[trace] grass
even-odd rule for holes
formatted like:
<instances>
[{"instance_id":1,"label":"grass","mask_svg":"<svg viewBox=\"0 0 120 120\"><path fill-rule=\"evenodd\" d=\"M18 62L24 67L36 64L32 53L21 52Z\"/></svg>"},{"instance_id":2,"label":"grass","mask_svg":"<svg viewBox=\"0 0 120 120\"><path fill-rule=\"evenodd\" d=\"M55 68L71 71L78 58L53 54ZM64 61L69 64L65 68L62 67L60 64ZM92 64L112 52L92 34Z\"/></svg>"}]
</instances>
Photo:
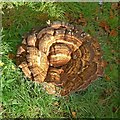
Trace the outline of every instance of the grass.
<instances>
[{"instance_id":1,"label":"grass","mask_svg":"<svg viewBox=\"0 0 120 120\"><path fill-rule=\"evenodd\" d=\"M20 3L14 2L16 3L0 3L3 5L2 10L3 13L2 18L2 33L0 45L2 58L0 62L1 72L1 87L2 97L0 111L1 109L1 118L54 118L61 118L68 117L72 119L73 117L80 118L118 118L120 111L119 101L118 94L118 67L119 61L118 56L119 52L118 41L118 35L109 35L105 30L100 27L99 23L106 20L111 29L117 31L118 23L118 14L116 9L112 10L114 13L114 17L110 20L110 12L112 3L104 3L101 10L99 3L38 3L30 2ZM99 78L84 91L77 92L67 97L57 97L53 95L49 95L42 89L41 85L34 83L25 77L21 70L16 66L14 58L10 59L12 56L16 55L17 47L21 42L22 35L30 30L34 27L45 25L47 20L51 20L52 21L57 20L61 20L70 22L74 24L74 20L79 18L80 13L82 13L88 25L82 26L84 30L90 34L98 39L101 44L103 52L103 58L108 62L103 78Z\"/></svg>"}]
</instances>

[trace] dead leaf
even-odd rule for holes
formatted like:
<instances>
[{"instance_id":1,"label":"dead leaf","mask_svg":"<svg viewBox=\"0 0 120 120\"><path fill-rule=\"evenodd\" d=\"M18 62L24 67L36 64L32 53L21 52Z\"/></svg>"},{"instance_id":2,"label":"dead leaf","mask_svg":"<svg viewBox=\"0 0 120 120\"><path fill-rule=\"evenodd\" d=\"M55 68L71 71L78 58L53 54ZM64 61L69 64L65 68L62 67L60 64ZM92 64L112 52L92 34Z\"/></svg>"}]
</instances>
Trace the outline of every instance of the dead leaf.
<instances>
[{"instance_id":1,"label":"dead leaf","mask_svg":"<svg viewBox=\"0 0 120 120\"><path fill-rule=\"evenodd\" d=\"M108 62L103 60L101 63L102 68L103 67L107 67L107 66L109 63Z\"/></svg>"},{"instance_id":2,"label":"dead leaf","mask_svg":"<svg viewBox=\"0 0 120 120\"><path fill-rule=\"evenodd\" d=\"M110 77L109 76L105 74L104 76L107 81L110 81Z\"/></svg>"},{"instance_id":3,"label":"dead leaf","mask_svg":"<svg viewBox=\"0 0 120 120\"><path fill-rule=\"evenodd\" d=\"M76 112L74 111L70 112L72 113L72 117L75 118L76 118Z\"/></svg>"},{"instance_id":4,"label":"dead leaf","mask_svg":"<svg viewBox=\"0 0 120 120\"><path fill-rule=\"evenodd\" d=\"M87 25L87 21L84 17L83 14L80 14L79 19L78 18L77 23L83 25L81 26L86 26Z\"/></svg>"},{"instance_id":5,"label":"dead leaf","mask_svg":"<svg viewBox=\"0 0 120 120\"><path fill-rule=\"evenodd\" d=\"M117 10L119 7L117 1L116 3L112 3L111 6L112 11L113 10Z\"/></svg>"},{"instance_id":6,"label":"dead leaf","mask_svg":"<svg viewBox=\"0 0 120 120\"><path fill-rule=\"evenodd\" d=\"M111 30L110 32L110 36L114 36L114 37L118 35L118 32L114 30Z\"/></svg>"},{"instance_id":7,"label":"dead leaf","mask_svg":"<svg viewBox=\"0 0 120 120\"><path fill-rule=\"evenodd\" d=\"M43 13L38 15L37 14L36 19L37 19L41 21L47 21L48 19L48 14L47 13Z\"/></svg>"},{"instance_id":8,"label":"dead leaf","mask_svg":"<svg viewBox=\"0 0 120 120\"><path fill-rule=\"evenodd\" d=\"M116 52L116 51L112 49L111 52L113 54L117 53Z\"/></svg>"},{"instance_id":9,"label":"dead leaf","mask_svg":"<svg viewBox=\"0 0 120 120\"><path fill-rule=\"evenodd\" d=\"M111 64L110 65L110 70L111 72L113 68Z\"/></svg>"},{"instance_id":10,"label":"dead leaf","mask_svg":"<svg viewBox=\"0 0 120 120\"><path fill-rule=\"evenodd\" d=\"M55 107L56 106L59 106L59 101L58 103L57 101L53 103Z\"/></svg>"},{"instance_id":11,"label":"dead leaf","mask_svg":"<svg viewBox=\"0 0 120 120\"><path fill-rule=\"evenodd\" d=\"M107 22L105 21L101 21L99 24L99 26L103 28L107 33L110 33L110 28Z\"/></svg>"},{"instance_id":12,"label":"dead leaf","mask_svg":"<svg viewBox=\"0 0 120 120\"><path fill-rule=\"evenodd\" d=\"M112 10L110 10L110 19L113 19L114 18L114 14Z\"/></svg>"},{"instance_id":13,"label":"dead leaf","mask_svg":"<svg viewBox=\"0 0 120 120\"><path fill-rule=\"evenodd\" d=\"M111 95L113 93L114 89L112 88L108 88L110 89L106 89L104 92L107 96Z\"/></svg>"},{"instance_id":14,"label":"dead leaf","mask_svg":"<svg viewBox=\"0 0 120 120\"><path fill-rule=\"evenodd\" d=\"M116 64L120 64L120 59L116 59L118 60L115 60Z\"/></svg>"},{"instance_id":15,"label":"dead leaf","mask_svg":"<svg viewBox=\"0 0 120 120\"><path fill-rule=\"evenodd\" d=\"M15 55L13 53L9 53L8 56L9 58L13 60L14 58L15 60Z\"/></svg>"}]
</instances>

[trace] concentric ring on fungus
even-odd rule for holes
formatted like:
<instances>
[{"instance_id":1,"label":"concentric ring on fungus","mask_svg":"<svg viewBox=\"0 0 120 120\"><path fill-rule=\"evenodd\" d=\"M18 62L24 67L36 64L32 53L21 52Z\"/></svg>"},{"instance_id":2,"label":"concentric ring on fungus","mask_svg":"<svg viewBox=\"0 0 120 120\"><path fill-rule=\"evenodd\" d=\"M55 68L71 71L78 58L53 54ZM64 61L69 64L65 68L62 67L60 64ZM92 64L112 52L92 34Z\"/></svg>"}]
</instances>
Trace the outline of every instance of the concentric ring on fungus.
<instances>
[{"instance_id":1,"label":"concentric ring on fungus","mask_svg":"<svg viewBox=\"0 0 120 120\"><path fill-rule=\"evenodd\" d=\"M85 89L91 82L95 80L99 77L103 75L103 63L100 45L97 40L92 37L88 34L82 31L80 27L76 27L70 24L62 22L53 22L51 25L40 30L35 30L30 33L24 37L22 43L17 52L16 58L17 64L22 70L27 77L39 83L45 83L46 89L49 94L59 94L62 96L64 96L76 91ZM49 89L47 88L52 87Z\"/></svg>"}]
</instances>

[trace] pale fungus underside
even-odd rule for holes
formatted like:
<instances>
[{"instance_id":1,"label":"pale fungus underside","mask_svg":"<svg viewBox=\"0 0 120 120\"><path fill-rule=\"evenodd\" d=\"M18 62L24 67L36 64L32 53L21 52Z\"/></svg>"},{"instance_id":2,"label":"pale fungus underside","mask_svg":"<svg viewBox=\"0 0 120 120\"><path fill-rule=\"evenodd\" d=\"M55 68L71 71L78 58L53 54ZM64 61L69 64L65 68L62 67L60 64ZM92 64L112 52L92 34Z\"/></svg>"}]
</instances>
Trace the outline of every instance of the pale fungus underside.
<instances>
[{"instance_id":1,"label":"pale fungus underside","mask_svg":"<svg viewBox=\"0 0 120 120\"><path fill-rule=\"evenodd\" d=\"M100 45L96 39L92 37L88 34L82 31L80 27L76 27L70 24L63 22L54 22L49 25L49 26L39 30L34 30L25 36L24 37L22 43L17 52L16 58L17 64L28 78L39 83L43 84L49 94L59 94L62 96L68 95L72 92L78 91L87 88L90 83L95 80L99 77L103 75L103 69L104 69L101 49Z\"/></svg>"}]
</instances>

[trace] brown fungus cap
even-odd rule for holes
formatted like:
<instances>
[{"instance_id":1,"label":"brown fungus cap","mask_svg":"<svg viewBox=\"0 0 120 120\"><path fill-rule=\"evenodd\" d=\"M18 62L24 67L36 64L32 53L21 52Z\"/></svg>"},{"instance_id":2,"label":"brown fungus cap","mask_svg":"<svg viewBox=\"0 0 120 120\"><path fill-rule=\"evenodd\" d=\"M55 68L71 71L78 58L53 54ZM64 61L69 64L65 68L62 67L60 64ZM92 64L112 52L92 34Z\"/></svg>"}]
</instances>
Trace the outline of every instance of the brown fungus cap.
<instances>
[{"instance_id":1,"label":"brown fungus cap","mask_svg":"<svg viewBox=\"0 0 120 120\"><path fill-rule=\"evenodd\" d=\"M49 26L35 32L31 33L24 37L21 45L18 50L16 57L17 58L16 60L17 64L22 70L27 77L39 83L49 83L49 86L52 86L49 91L48 87L46 85L46 90L47 90L49 94L58 94L58 93L62 96L68 95L72 92L78 91L87 88L90 83L95 80L99 77L103 75L104 65L103 67L103 62L100 45L97 40L93 38L88 34L82 31L81 28L77 27L77 28L70 24L63 22L54 22L49 25ZM54 88L53 92L49 93ZM59 88L61 89L56 89Z\"/></svg>"}]
</instances>

